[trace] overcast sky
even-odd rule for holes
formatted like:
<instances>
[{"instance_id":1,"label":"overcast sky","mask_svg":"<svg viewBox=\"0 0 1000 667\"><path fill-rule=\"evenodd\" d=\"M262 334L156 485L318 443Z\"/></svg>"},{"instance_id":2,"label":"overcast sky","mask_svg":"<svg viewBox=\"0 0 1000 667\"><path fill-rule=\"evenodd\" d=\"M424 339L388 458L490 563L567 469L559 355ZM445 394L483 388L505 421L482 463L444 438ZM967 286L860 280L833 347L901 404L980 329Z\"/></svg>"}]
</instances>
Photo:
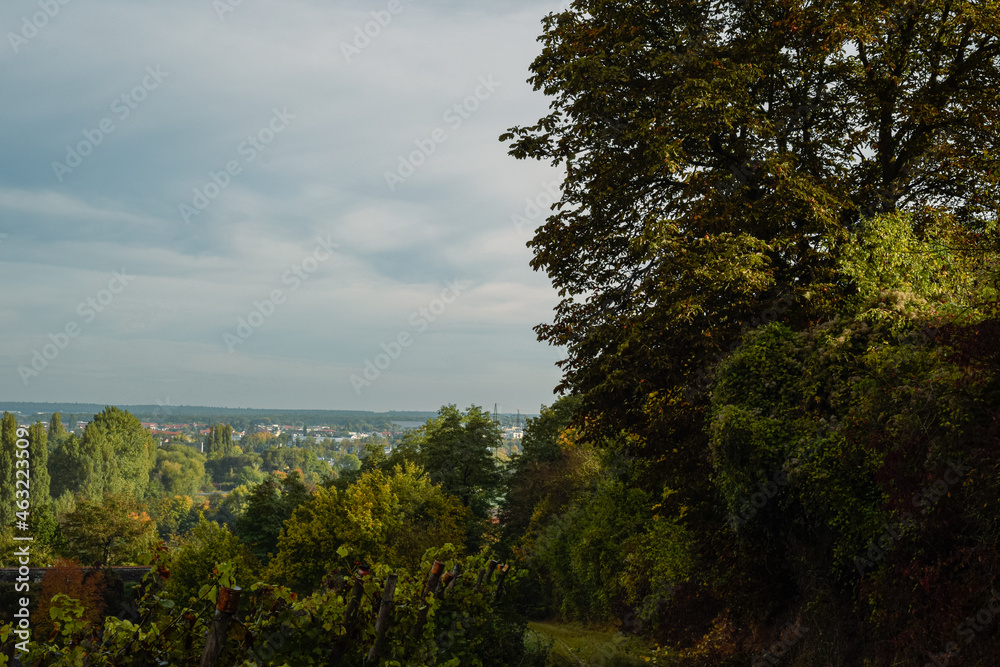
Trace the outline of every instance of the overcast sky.
<instances>
[{"instance_id":1,"label":"overcast sky","mask_svg":"<svg viewBox=\"0 0 1000 667\"><path fill-rule=\"evenodd\" d=\"M532 412L552 401L562 351L536 341L532 326L550 319L557 296L544 275L532 272L526 242L542 218L528 202L547 204L559 173L547 165L513 160L497 137L511 125L531 124L546 112L548 101L526 83L544 15L560 6L560 1L419 0L311 2L298 0L8 0L0 9L0 279L4 288L0 309L0 400L274 408L433 410L449 402ZM515 213L531 223L514 226Z\"/></svg>"}]
</instances>

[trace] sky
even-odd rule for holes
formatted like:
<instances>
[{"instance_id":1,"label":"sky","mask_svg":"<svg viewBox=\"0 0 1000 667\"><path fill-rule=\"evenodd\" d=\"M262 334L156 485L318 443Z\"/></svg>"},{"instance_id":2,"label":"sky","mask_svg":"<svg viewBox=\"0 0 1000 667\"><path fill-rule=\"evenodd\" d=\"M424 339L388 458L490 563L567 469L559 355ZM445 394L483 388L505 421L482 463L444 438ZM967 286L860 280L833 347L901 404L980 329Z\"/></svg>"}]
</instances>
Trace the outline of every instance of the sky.
<instances>
[{"instance_id":1,"label":"sky","mask_svg":"<svg viewBox=\"0 0 1000 667\"><path fill-rule=\"evenodd\" d=\"M548 164L514 160L497 137L511 126L532 124L547 111L549 100L527 83L530 64L540 51L541 18L561 5L559 1L408 0L315 2L296 0L9 0L0 7L0 351L0 400L312 409L434 410L448 403L533 412L553 402L563 350L538 342L532 326L550 320L558 298L545 275L530 269L531 250L525 246L557 192L562 173Z\"/></svg>"}]
</instances>

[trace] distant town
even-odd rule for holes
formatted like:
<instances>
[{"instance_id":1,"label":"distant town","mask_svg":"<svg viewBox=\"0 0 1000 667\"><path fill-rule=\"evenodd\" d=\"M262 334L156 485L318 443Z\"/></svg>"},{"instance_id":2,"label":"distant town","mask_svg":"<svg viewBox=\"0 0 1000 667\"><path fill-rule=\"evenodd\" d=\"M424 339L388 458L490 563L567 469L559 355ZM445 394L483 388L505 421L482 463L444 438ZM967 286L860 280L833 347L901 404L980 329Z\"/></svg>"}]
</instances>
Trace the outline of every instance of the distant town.
<instances>
[{"instance_id":1,"label":"distant town","mask_svg":"<svg viewBox=\"0 0 1000 667\"><path fill-rule=\"evenodd\" d=\"M272 435L274 446L299 446L327 440L332 442L384 440L387 454L407 430L422 426L435 412L306 411L241 409L158 405L138 405L122 407L141 419L142 426L148 430L160 445L191 444L203 450L205 436L209 435L213 424L227 424L233 427L233 437L239 439L256 433ZM82 436L93 415L105 408L101 404L19 403L0 404L0 412L9 411L24 426L40 421L47 429L52 414L60 411L66 431ZM504 413L494 410L491 415L500 428L506 453L517 453L527 419L535 415L516 413ZM276 417L273 422L265 420L266 416Z\"/></svg>"},{"instance_id":2,"label":"distant town","mask_svg":"<svg viewBox=\"0 0 1000 667\"><path fill-rule=\"evenodd\" d=\"M335 425L322 425L314 427L298 427L288 424L283 425L275 424L257 425L251 430L234 430L233 436L241 439L247 435L255 433L266 433L276 437L276 443L280 446L288 443L297 444L310 438L338 442L378 437L393 441L411 428L419 427L420 423L393 423L394 428L386 430L354 431L346 430ZM142 422L143 427L148 429L161 444L170 444L196 442L210 433L210 423L177 423L161 424L150 422ZM505 444L518 445L523 437L523 428L519 426L500 426ZM85 421L77 421L74 431L81 435L89 422ZM387 453L392 449L387 446Z\"/></svg>"}]
</instances>

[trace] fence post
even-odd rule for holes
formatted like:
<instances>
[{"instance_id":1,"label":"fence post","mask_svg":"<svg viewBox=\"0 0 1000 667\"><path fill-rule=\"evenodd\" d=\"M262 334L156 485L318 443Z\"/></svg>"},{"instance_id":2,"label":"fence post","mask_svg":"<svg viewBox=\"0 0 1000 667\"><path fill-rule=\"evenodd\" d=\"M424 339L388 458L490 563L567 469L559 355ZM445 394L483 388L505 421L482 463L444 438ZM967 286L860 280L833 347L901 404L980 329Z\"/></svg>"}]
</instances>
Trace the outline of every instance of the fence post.
<instances>
[{"instance_id":1,"label":"fence post","mask_svg":"<svg viewBox=\"0 0 1000 667\"><path fill-rule=\"evenodd\" d=\"M336 641L331 651L331 662L336 664L341 658L346 651L350 643L355 624L355 618L357 614L364 591L364 587L362 581L356 573L354 580L351 596L344 618L345 634Z\"/></svg>"},{"instance_id":2,"label":"fence post","mask_svg":"<svg viewBox=\"0 0 1000 667\"><path fill-rule=\"evenodd\" d=\"M450 592L454 589L455 583L461 571L461 564L456 563L452 570L444 575L442 578L438 594L443 596L446 592Z\"/></svg>"},{"instance_id":3,"label":"fence post","mask_svg":"<svg viewBox=\"0 0 1000 667\"><path fill-rule=\"evenodd\" d=\"M458 563L456 563L451 573L450 572L451 577L449 581L446 586L446 590L449 592L453 591L456 585L458 579L462 572L462 566Z\"/></svg>"},{"instance_id":4,"label":"fence post","mask_svg":"<svg viewBox=\"0 0 1000 667\"><path fill-rule=\"evenodd\" d=\"M499 571L497 579L497 585L494 593L493 600L494 602L498 601L500 597L503 584L506 576L510 568L510 564L505 564Z\"/></svg>"},{"instance_id":5,"label":"fence post","mask_svg":"<svg viewBox=\"0 0 1000 667\"><path fill-rule=\"evenodd\" d=\"M419 636L426 621L429 605L427 602L427 596L436 592L445 564L439 561L435 561L433 565L429 576L421 595L420 605L422 605L418 612L417 620L410 635L415 638Z\"/></svg>"},{"instance_id":6,"label":"fence post","mask_svg":"<svg viewBox=\"0 0 1000 667\"><path fill-rule=\"evenodd\" d=\"M363 582L359 579L355 578L352 590L352 596L347 608L344 621L353 625L354 618L357 613L364 590Z\"/></svg>"},{"instance_id":7,"label":"fence post","mask_svg":"<svg viewBox=\"0 0 1000 667\"><path fill-rule=\"evenodd\" d=\"M219 591L216 609L212 625L206 636L206 643L199 667L213 667L225 647L226 637L229 626L238 609L240 598L241 587L235 586L231 588L221 587Z\"/></svg>"},{"instance_id":8,"label":"fence post","mask_svg":"<svg viewBox=\"0 0 1000 667\"><path fill-rule=\"evenodd\" d=\"M369 652L365 663L366 665L377 664L379 659L385 634L388 626L394 594L398 578L396 574L390 574L387 578L381 599L381 603L375 627L376 639Z\"/></svg>"}]
</instances>

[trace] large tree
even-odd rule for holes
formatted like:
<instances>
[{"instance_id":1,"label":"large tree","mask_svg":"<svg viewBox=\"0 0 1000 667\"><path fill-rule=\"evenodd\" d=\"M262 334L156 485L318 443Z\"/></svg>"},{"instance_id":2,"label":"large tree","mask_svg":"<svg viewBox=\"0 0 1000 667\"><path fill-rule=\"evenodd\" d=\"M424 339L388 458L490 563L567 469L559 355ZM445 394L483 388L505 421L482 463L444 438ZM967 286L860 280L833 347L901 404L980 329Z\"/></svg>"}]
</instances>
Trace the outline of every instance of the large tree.
<instances>
[{"instance_id":1,"label":"large tree","mask_svg":"<svg viewBox=\"0 0 1000 667\"><path fill-rule=\"evenodd\" d=\"M550 407L542 407L540 417L528 419L524 434L521 454L513 456L505 486L506 491L499 514L504 536L508 546L513 547L526 535L532 522L537 522L544 515L561 510L560 504L570 501L570 495L567 491L575 482L574 468L578 467L580 458L560 446L560 440L565 438L575 410L579 403L579 396L568 396L560 399ZM547 505L543 512L535 512L542 502Z\"/></svg>"},{"instance_id":2,"label":"large tree","mask_svg":"<svg viewBox=\"0 0 1000 667\"><path fill-rule=\"evenodd\" d=\"M253 552L265 564L277 550L278 540L285 522L290 518L295 510L309 498L309 492L296 470L278 482L274 477L269 477L253 489L248 498L246 508L237 519L233 531Z\"/></svg>"},{"instance_id":3,"label":"large tree","mask_svg":"<svg viewBox=\"0 0 1000 667\"><path fill-rule=\"evenodd\" d=\"M58 526L56 519L56 510L51 493L52 482L49 469L49 452L47 430L40 420L27 428L30 445L30 460L31 510L29 519L32 533L40 550L53 544Z\"/></svg>"},{"instance_id":4,"label":"large tree","mask_svg":"<svg viewBox=\"0 0 1000 667\"><path fill-rule=\"evenodd\" d=\"M31 498L33 506L40 507L51 504L50 490L51 482L48 467L48 455L47 432L45 426L39 421L28 428L28 437L31 448Z\"/></svg>"},{"instance_id":5,"label":"large tree","mask_svg":"<svg viewBox=\"0 0 1000 667\"><path fill-rule=\"evenodd\" d=\"M235 446L233 438L233 426L226 424L218 423L211 425L209 433L204 437L204 452L210 458L215 459L235 455Z\"/></svg>"},{"instance_id":6,"label":"large tree","mask_svg":"<svg viewBox=\"0 0 1000 667\"><path fill-rule=\"evenodd\" d=\"M3 486L4 491L0 496L0 525L5 529L13 523L15 506L14 481L14 471L16 456L16 447L18 424L17 420L11 413L5 412L0 423L0 482Z\"/></svg>"},{"instance_id":7,"label":"large tree","mask_svg":"<svg viewBox=\"0 0 1000 667\"><path fill-rule=\"evenodd\" d=\"M63 427L61 416L59 412L55 412L51 417L48 429L48 438L55 443L68 435L64 426Z\"/></svg>"},{"instance_id":8,"label":"large tree","mask_svg":"<svg viewBox=\"0 0 1000 667\"><path fill-rule=\"evenodd\" d=\"M407 433L400 449L404 457L409 458L424 468L433 482L441 484L443 491L456 497L478 517L485 518L490 507L495 503L501 481L500 472L493 454L503 443L499 428L482 408L472 405L464 414L453 404L441 407L436 418L430 419L420 428ZM389 459L390 466L395 463L394 458Z\"/></svg>"},{"instance_id":9,"label":"large tree","mask_svg":"<svg viewBox=\"0 0 1000 667\"><path fill-rule=\"evenodd\" d=\"M69 552L85 564L96 566L134 564L156 537L155 525L143 506L138 504L133 497L116 494L107 494L97 501L83 500L77 504L76 509L60 518L62 533L66 540Z\"/></svg>"},{"instance_id":10,"label":"large tree","mask_svg":"<svg viewBox=\"0 0 1000 667\"><path fill-rule=\"evenodd\" d=\"M552 98L550 113L533 126L512 128L505 136L515 157L544 160L566 169L561 201L531 242L534 269L546 271L562 297L552 322L536 328L541 340L567 347L562 388L581 392L589 428L646 430L651 437L680 439L694 421L684 411L705 384L699 374L721 357L782 298L794 304L780 318L796 328L824 318L857 288L837 263L859 221L880 213L911 211L917 234L936 216L948 217L972 245L995 233L998 138L994 121L1000 111L1000 7L996 1L810 0L645 0L630 2L575 0L567 10L548 16L530 83Z\"/></svg>"},{"instance_id":11,"label":"large tree","mask_svg":"<svg viewBox=\"0 0 1000 667\"><path fill-rule=\"evenodd\" d=\"M106 493L123 493L138 497L145 493L149 479L149 474L156 460L156 445L149 431L143 428L138 418L128 412L115 407L107 407L104 411L95 415L93 421L86 426L80 445L81 467L86 473L82 487L90 498L97 498Z\"/></svg>"},{"instance_id":12,"label":"large tree","mask_svg":"<svg viewBox=\"0 0 1000 667\"><path fill-rule=\"evenodd\" d=\"M154 486L158 484L163 493L174 495L182 495L193 496L206 484L205 456L192 447L184 445L168 445L157 449L156 454L156 462L150 474L150 481Z\"/></svg>"},{"instance_id":13,"label":"large tree","mask_svg":"<svg viewBox=\"0 0 1000 667\"><path fill-rule=\"evenodd\" d=\"M310 592L331 569L345 565L338 551L341 546L347 549L349 558L415 571L427 549L440 547L448 543L462 548L468 512L457 499L449 495L417 467L409 463L389 471L371 470L363 473L346 489L320 487L308 501L299 506L285 523L278 542L278 552L269 565L266 577L284 583L301 592Z\"/></svg>"},{"instance_id":14,"label":"large tree","mask_svg":"<svg viewBox=\"0 0 1000 667\"><path fill-rule=\"evenodd\" d=\"M97 499L106 493L121 493L139 497L147 491L149 474L156 460L156 445L151 435L132 414L115 407L107 407L88 424L81 439L71 434L61 439L55 446L49 468L52 478L52 496L57 499L66 492L81 493L91 499Z\"/></svg>"},{"instance_id":15,"label":"large tree","mask_svg":"<svg viewBox=\"0 0 1000 667\"><path fill-rule=\"evenodd\" d=\"M48 465L51 480L50 485L50 492L53 499L58 499L67 494L71 496L78 491L84 480L81 473L80 464L82 457L80 450L80 440L75 434L69 434L55 444Z\"/></svg>"}]
</instances>

